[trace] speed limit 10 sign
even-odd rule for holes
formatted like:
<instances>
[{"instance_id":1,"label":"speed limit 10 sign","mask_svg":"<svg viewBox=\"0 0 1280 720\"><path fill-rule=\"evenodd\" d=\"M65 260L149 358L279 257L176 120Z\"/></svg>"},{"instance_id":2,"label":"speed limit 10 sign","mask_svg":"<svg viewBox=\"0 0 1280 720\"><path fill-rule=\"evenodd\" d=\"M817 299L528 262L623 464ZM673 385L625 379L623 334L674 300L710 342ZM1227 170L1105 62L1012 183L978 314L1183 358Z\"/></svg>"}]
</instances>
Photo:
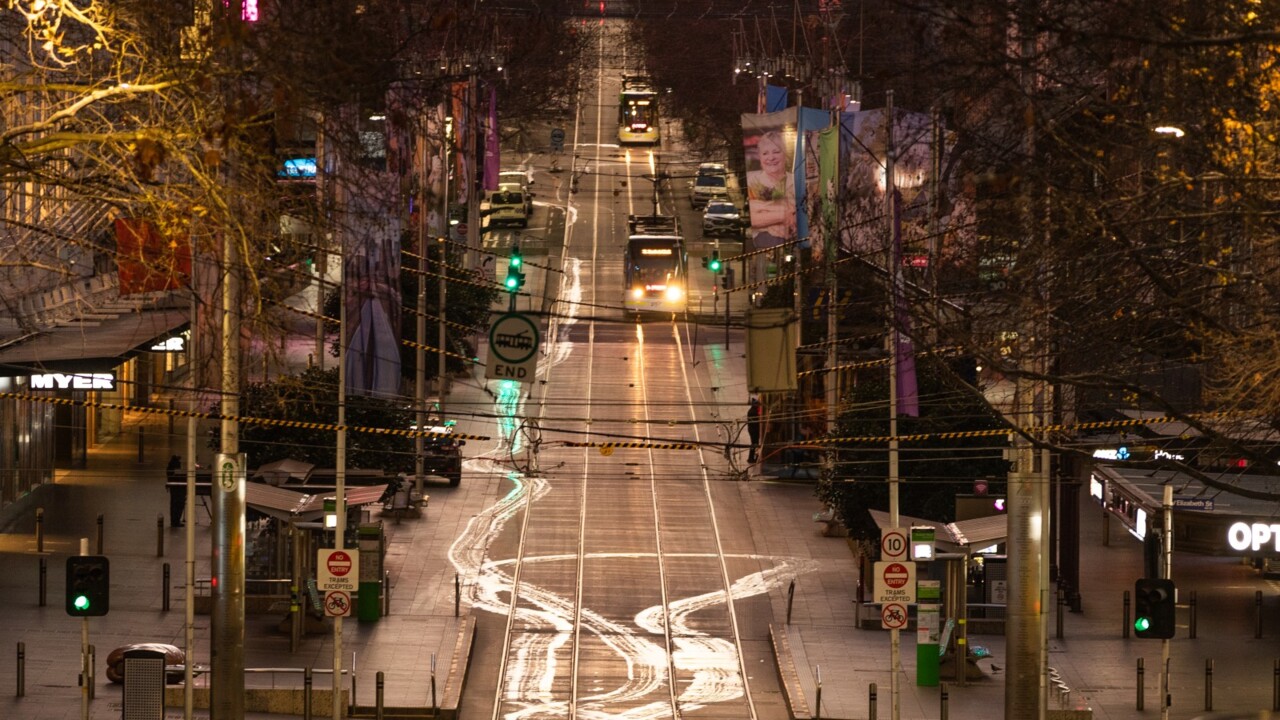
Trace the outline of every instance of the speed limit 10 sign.
<instances>
[{"instance_id":1,"label":"speed limit 10 sign","mask_svg":"<svg viewBox=\"0 0 1280 720\"><path fill-rule=\"evenodd\" d=\"M908 538L907 531L901 528L882 528L881 555L881 561L906 560L908 549Z\"/></svg>"}]
</instances>

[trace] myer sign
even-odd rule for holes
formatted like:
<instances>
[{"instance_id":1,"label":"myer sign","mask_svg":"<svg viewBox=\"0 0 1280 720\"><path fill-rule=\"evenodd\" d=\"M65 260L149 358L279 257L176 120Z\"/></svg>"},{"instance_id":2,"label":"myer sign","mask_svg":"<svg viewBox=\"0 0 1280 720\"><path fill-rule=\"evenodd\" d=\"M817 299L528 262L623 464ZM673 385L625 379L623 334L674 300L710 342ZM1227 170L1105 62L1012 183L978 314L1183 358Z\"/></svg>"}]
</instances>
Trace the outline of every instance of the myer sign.
<instances>
[{"instance_id":1,"label":"myer sign","mask_svg":"<svg viewBox=\"0 0 1280 720\"><path fill-rule=\"evenodd\" d=\"M1231 525L1228 531L1228 543L1235 550L1242 552L1246 551L1259 552L1270 546L1275 552L1280 553L1280 523L1242 522L1236 522Z\"/></svg>"},{"instance_id":2,"label":"myer sign","mask_svg":"<svg viewBox=\"0 0 1280 720\"><path fill-rule=\"evenodd\" d=\"M82 373L74 374L48 373L30 376L30 385L33 390L70 389L77 390L115 390L115 377L113 373Z\"/></svg>"}]
</instances>

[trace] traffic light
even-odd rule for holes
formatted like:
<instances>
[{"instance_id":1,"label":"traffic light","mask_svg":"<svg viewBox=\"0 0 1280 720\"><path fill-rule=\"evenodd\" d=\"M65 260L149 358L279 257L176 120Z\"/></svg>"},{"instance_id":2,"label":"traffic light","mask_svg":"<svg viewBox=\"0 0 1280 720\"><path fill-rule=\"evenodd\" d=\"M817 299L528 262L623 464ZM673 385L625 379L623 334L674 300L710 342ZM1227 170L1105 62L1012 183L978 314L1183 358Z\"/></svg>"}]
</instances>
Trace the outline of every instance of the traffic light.
<instances>
[{"instance_id":1,"label":"traffic light","mask_svg":"<svg viewBox=\"0 0 1280 720\"><path fill-rule=\"evenodd\" d=\"M519 292L525 281L525 276L522 270L523 264L522 257L518 247L513 247L510 255L508 271L504 284L507 291L512 293Z\"/></svg>"},{"instance_id":2,"label":"traffic light","mask_svg":"<svg viewBox=\"0 0 1280 720\"><path fill-rule=\"evenodd\" d=\"M1136 638L1168 639L1174 637L1176 625L1176 597L1175 586L1172 580L1156 578L1141 578L1136 581L1134 594L1135 602L1134 627Z\"/></svg>"},{"instance_id":3,"label":"traffic light","mask_svg":"<svg viewBox=\"0 0 1280 720\"><path fill-rule=\"evenodd\" d=\"M66 566L65 607L67 614L74 617L104 616L108 613L110 584L109 571L109 559L105 556L68 556Z\"/></svg>"},{"instance_id":4,"label":"traffic light","mask_svg":"<svg viewBox=\"0 0 1280 720\"><path fill-rule=\"evenodd\" d=\"M720 273L722 269L722 263L720 259L718 250L713 250L708 263L708 269L714 273Z\"/></svg>"}]
</instances>

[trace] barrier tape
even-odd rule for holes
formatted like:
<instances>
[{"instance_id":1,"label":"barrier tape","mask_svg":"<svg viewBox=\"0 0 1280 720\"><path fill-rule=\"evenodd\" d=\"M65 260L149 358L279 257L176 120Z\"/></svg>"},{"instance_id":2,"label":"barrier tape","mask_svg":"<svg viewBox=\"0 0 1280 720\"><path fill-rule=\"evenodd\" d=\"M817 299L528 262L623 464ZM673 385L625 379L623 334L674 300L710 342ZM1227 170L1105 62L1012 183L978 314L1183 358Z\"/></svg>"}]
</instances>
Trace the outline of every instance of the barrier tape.
<instances>
[{"instance_id":1,"label":"barrier tape","mask_svg":"<svg viewBox=\"0 0 1280 720\"><path fill-rule=\"evenodd\" d=\"M402 338L401 343L406 346L415 349L422 349L432 353L438 354L442 353L447 356L459 359L465 362L480 366L484 366L484 364L479 362L476 358L469 357L447 350L442 351L438 348L418 343Z\"/></svg>"},{"instance_id":2,"label":"barrier tape","mask_svg":"<svg viewBox=\"0 0 1280 720\"><path fill-rule=\"evenodd\" d=\"M414 438L418 437L488 441L491 437L456 433L446 433L361 426L342 426L332 423L309 422L245 416L235 416L218 413L127 405L116 403L53 397L45 397L13 392L0 392L0 399L10 399L57 405L77 406L138 412L153 415L179 417L194 417L209 420L231 420L250 425L331 431L342 429L369 434L390 435Z\"/></svg>"},{"instance_id":3,"label":"barrier tape","mask_svg":"<svg viewBox=\"0 0 1280 720\"><path fill-rule=\"evenodd\" d=\"M564 441L564 447L572 447L614 449L652 449L675 450L689 450L698 449L699 445L694 443L661 443L639 442L592 442Z\"/></svg>"}]
</instances>

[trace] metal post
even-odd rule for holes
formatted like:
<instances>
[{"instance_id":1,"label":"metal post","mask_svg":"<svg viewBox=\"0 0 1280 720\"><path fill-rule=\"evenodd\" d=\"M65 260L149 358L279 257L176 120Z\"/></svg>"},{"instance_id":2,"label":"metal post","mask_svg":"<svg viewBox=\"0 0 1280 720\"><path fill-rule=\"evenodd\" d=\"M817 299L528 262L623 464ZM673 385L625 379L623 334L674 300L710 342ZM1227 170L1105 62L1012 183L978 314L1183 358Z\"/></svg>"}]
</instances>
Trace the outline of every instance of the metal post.
<instances>
[{"instance_id":1,"label":"metal post","mask_svg":"<svg viewBox=\"0 0 1280 720\"><path fill-rule=\"evenodd\" d=\"M1056 621L1056 639L1062 639L1064 634L1063 619L1065 600L1065 593L1060 587L1057 592Z\"/></svg>"},{"instance_id":2,"label":"metal post","mask_svg":"<svg viewBox=\"0 0 1280 720\"><path fill-rule=\"evenodd\" d=\"M869 720L877 720L877 684L873 682L869 684L869 696L868 700L869 704Z\"/></svg>"},{"instance_id":3,"label":"metal post","mask_svg":"<svg viewBox=\"0 0 1280 720\"><path fill-rule=\"evenodd\" d=\"M1189 635L1190 639L1196 639L1197 635L1197 598L1196 591L1192 590L1190 592Z\"/></svg>"},{"instance_id":4,"label":"metal post","mask_svg":"<svg viewBox=\"0 0 1280 720\"><path fill-rule=\"evenodd\" d=\"M164 553L164 524L163 515L158 514L156 523L157 529L157 534L156 557L163 557Z\"/></svg>"},{"instance_id":5,"label":"metal post","mask_svg":"<svg viewBox=\"0 0 1280 720\"><path fill-rule=\"evenodd\" d=\"M96 691L95 666L96 647L91 643L88 647L87 666L88 688L88 695L90 700L95 699Z\"/></svg>"},{"instance_id":6,"label":"metal post","mask_svg":"<svg viewBox=\"0 0 1280 720\"><path fill-rule=\"evenodd\" d=\"M1131 602L1129 589L1123 592L1122 632L1122 637L1126 639L1130 638L1130 604Z\"/></svg>"},{"instance_id":7,"label":"metal post","mask_svg":"<svg viewBox=\"0 0 1280 720\"><path fill-rule=\"evenodd\" d=\"M383 720L384 716L384 672L379 670L376 674L375 697L375 716L376 720Z\"/></svg>"},{"instance_id":8,"label":"metal post","mask_svg":"<svg viewBox=\"0 0 1280 720\"><path fill-rule=\"evenodd\" d=\"M1205 659L1205 680L1204 703L1204 711L1213 711L1213 669L1214 663L1213 659Z\"/></svg>"},{"instance_id":9,"label":"metal post","mask_svg":"<svg viewBox=\"0 0 1280 720\"><path fill-rule=\"evenodd\" d=\"M390 612L390 604L391 588L389 571L384 573L383 586L383 616L389 616Z\"/></svg>"},{"instance_id":10,"label":"metal post","mask_svg":"<svg viewBox=\"0 0 1280 720\"><path fill-rule=\"evenodd\" d=\"M1144 662L1144 658L1137 658L1136 710L1140 711L1144 711L1144 679L1145 673Z\"/></svg>"},{"instance_id":11,"label":"metal post","mask_svg":"<svg viewBox=\"0 0 1280 720\"><path fill-rule=\"evenodd\" d=\"M36 508L35 525L36 549L38 553L44 553L44 532L43 528L44 518L44 512L43 508Z\"/></svg>"},{"instance_id":12,"label":"metal post","mask_svg":"<svg viewBox=\"0 0 1280 720\"><path fill-rule=\"evenodd\" d=\"M1261 590L1257 590L1255 594L1256 620L1255 629L1255 638L1260 639L1263 635L1263 594Z\"/></svg>"},{"instance_id":13,"label":"metal post","mask_svg":"<svg viewBox=\"0 0 1280 720\"><path fill-rule=\"evenodd\" d=\"M460 579L460 575L455 572L455 617L460 617L460 594L461 590Z\"/></svg>"},{"instance_id":14,"label":"metal post","mask_svg":"<svg viewBox=\"0 0 1280 720\"><path fill-rule=\"evenodd\" d=\"M175 402L172 398L168 400L168 433L171 437L174 433L175 419Z\"/></svg>"},{"instance_id":15,"label":"metal post","mask_svg":"<svg viewBox=\"0 0 1280 720\"><path fill-rule=\"evenodd\" d=\"M822 716L822 681L820 665L815 666L816 685L815 706L815 720L821 720Z\"/></svg>"},{"instance_id":16,"label":"metal post","mask_svg":"<svg viewBox=\"0 0 1280 720\"><path fill-rule=\"evenodd\" d=\"M162 574L162 610L167 613L170 609L170 592L171 572L170 563L163 563Z\"/></svg>"},{"instance_id":17,"label":"metal post","mask_svg":"<svg viewBox=\"0 0 1280 720\"><path fill-rule=\"evenodd\" d=\"M788 596L786 621L789 626L791 623L793 602L795 589L795 581L793 578L789 585L788 592Z\"/></svg>"},{"instance_id":18,"label":"metal post","mask_svg":"<svg viewBox=\"0 0 1280 720\"><path fill-rule=\"evenodd\" d=\"M81 720L89 720L88 660L89 634L88 617L81 617L81 658L80 681L81 713ZM88 555L89 538L80 538L79 547L79 554L83 556Z\"/></svg>"},{"instance_id":19,"label":"metal post","mask_svg":"<svg viewBox=\"0 0 1280 720\"><path fill-rule=\"evenodd\" d=\"M16 697L25 697L25 644L22 642L17 642L17 649L16 676Z\"/></svg>"},{"instance_id":20,"label":"metal post","mask_svg":"<svg viewBox=\"0 0 1280 720\"><path fill-rule=\"evenodd\" d=\"M45 607L47 599L47 558L43 557L39 557L39 607Z\"/></svg>"},{"instance_id":21,"label":"metal post","mask_svg":"<svg viewBox=\"0 0 1280 720\"><path fill-rule=\"evenodd\" d=\"M144 462L144 427L140 424L138 428L137 443L137 462L140 464Z\"/></svg>"},{"instance_id":22,"label":"metal post","mask_svg":"<svg viewBox=\"0 0 1280 720\"><path fill-rule=\"evenodd\" d=\"M99 514L96 521L97 529L97 554L101 555L105 554L104 549L104 514Z\"/></svg>"},{"instance_id":23,"label":"metal post","mask_svg":"<svg viewBox=\"0 0 1280 720\"><path fill-rule=\"evenodd\" d=\"M1162 508L1162 578L1172 579L1173 519L1173 486L1168 484L1163 487ZM1170 640L1166 638L1161 640L1161 665L1160 686L1161 720L1168 720L1171 701Z\"/></svg>"},{"instance_id":24,"label":"metal post","mask_svg":"<svg viewBox=\"0 0 1280 720\"><path fill-rule=\"evenodd\" d=\"M949 716L949 693L947 683L941 683L940 698L940 720L948 720Z\"/></svg>"},{"instance_id":25,"label":"metal post","mask_svg":"<svg viewBox=\"0 0 1280 720\"><path fill-rule=\"evenodd\" d=\"M304 669L303 708L303 720L311 720L312 716L312 688L313 680L311 667L309 666Z\"/></svg>"},{"instance_id":26,"label":"metal post","mask_svg":"<svg viewBox=\"0 0 1280 720\"><path fill-rule=\"evenodd\" d=\"M725 299L725 349L728 350L730 345L731 303L731 294L726 286ZM726 275L725 275L727 285L727 279L732 277L732 268L725 268Z\"/></svg>"},{"instance_id":27,"label":"metal post","mask_svg":"<svg viewBox=\"0 0 1280 720\"><path fill-rule=\"evenodd\" d=\"M437 702L436 685L436 654L432 652L430 660L430 688L432 715L433 718L438 716L439 711Z\"/></svg>"},{"instance_id":28,"label":"metal post","mask_svg":"<svg viewBox=\"0 0 1280 720\"><path fill-rule=\"evenodd\" d=\"M1280 658L1274 661L1273 674L1273 711L1280 711Z\"/></svg>"}]
</instances>

